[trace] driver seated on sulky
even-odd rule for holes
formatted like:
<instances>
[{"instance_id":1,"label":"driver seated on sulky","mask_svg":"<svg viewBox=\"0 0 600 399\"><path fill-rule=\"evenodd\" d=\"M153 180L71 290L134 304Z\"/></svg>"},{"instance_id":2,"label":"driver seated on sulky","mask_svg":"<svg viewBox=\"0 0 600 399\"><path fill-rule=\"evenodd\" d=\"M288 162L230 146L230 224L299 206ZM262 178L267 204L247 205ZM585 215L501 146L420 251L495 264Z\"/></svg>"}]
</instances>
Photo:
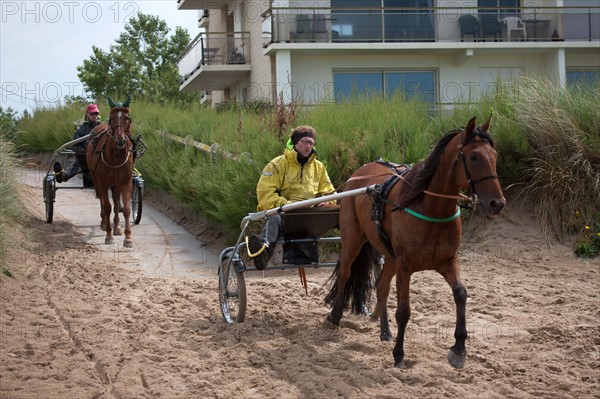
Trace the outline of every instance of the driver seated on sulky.
<instances>
[{"instance_id":1,"label":"driver seated on sulky","mask_svg":"<svg viewBox=\"0 0 600 399\"><path fill-rule=\"evenodd\" d=\"M72 141L90 134L93 128L101 124L99 116L99 107L95 104L89 104L86 109L86 113L84 116L84 121L77 129L73 136ZM61 164L56 161L53 167L57 182L61 183L67 181L78 173L82 171L79 161L76 159L71 166L68 171L64 171ZM74 151L81 150L85 151L87 143L87 140L74 145L72 148Z\"/></svg>"},{"instance_id":2,"label":"driver seated on sulky","mask_svg":"<svg viewBox=\"0 0 600 399\"><path fill-rule=\"evenodd\" d=\"M335 189L332 184L323 163L317 159L317 154L315 150L316 136L316 131L312 126L303 125L295 128L290 137L292 148L286 148L283 154L270 161L263 170L257 185L258 212L279 207L299 201L306 200L334 193ZM260 236L255 234L246 238L248 252L258 270L264 270L273 253L273 249L282 232L282 219L280 215L275 215L268 218ZM322 206L326 203L322 203L317 206Z\"/></svg>"}]
</instances>

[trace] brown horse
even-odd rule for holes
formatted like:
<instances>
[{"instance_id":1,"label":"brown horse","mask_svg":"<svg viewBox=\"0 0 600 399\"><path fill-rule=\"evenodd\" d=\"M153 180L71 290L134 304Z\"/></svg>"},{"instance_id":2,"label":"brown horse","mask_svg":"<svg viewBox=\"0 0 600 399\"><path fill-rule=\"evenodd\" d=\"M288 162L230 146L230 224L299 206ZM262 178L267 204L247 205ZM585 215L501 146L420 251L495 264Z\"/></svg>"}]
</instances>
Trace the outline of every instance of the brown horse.
<instances>
[{"instance_id":1,"label":"brown horse","mask_svg":"<svg viewBox=\"0 0 600 399\"><path fill-rule=\"evenodd\" d=\"M124 247L134 247L131 235L130 215L131 211L132 174L134 163L133 144L130 131L131 121L129 114L129 97L122 103L117 103L109 96L109 103L111 108L109 120L93 129L92 134L87 146L86 158L97 195L101 204L101 229L106 231L105 243L110 245L114 242L113 235L121 235L121 230L119 226L119 205L121 198L123 205L123 214L125 221L125 232ZM114 206L114 230L110 224L111 207L108 191L111 188Z\"/></svg>"},{"instance_id":2,"label":"brown horse","mask_svg":"<svg viewBox=\"0 0 600 399\"><path fill-rule=\"evenodd\" d=\"M460 270L457 252L461 238L462 228L458 202L461 190L479 197L484 214L490 218L495 218L506 204L497 176L494 143L488 131L492 118L479 128L473 117L465 127L445 134L428 157L403 173L389 164L369 163L358 169L344 186L348 190L375 184L382 184L375 196L360 196L345 198L341 201L340 222L342 249L339 263L331 278L334 282L325 300L334 307L326 320L338 326L345 308L352 302L352 312L363 313L370 294L370 276L380 253L385 256L384 266L376 281L377 302L373 317L380 317L380 339L387 341L392 339L388 321L387 302L392 278L396 276L398 306L395 317L398 325L398 337L393 352L396 367L404 368L404 333L410 317L409 290L411 273L426 270L435 270L443 276L452 289L456 307L455 343L447 357L452 367L463 368L466 358L465 341L467 337L465 311L467 292L460 278Z\"/></svg>"}]
</instances>

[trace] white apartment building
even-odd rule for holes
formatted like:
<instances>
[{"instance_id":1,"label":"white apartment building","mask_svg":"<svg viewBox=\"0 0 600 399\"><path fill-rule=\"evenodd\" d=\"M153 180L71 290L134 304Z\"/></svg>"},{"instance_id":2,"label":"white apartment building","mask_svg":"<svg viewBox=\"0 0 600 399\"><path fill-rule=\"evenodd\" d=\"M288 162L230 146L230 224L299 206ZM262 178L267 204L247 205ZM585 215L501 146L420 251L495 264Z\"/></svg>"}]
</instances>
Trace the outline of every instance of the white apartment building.
<instances>
[{"instance_id":1,"label":"white apartment building","mask_svg":"<svg viewBox=\"0 0 600 399\"><path fill-rule=\"evenodd\" d=\"M442 108L450 108L456 103L476 100L499 81L514 81L524 74L542 75L559 85L591 82L600 78L600 2L596 0L298 0L265 1L250 0L177 0L178 9L198 9L199 26L204 29L190 44L179 60L180 90L204 92L206 100L215 104L225 101L273 100L277 97L304 104L314 104L339 100L354 93L375 92L387 96L399 92L410 98L415 96Z\"/></svg>"}]
</instances>

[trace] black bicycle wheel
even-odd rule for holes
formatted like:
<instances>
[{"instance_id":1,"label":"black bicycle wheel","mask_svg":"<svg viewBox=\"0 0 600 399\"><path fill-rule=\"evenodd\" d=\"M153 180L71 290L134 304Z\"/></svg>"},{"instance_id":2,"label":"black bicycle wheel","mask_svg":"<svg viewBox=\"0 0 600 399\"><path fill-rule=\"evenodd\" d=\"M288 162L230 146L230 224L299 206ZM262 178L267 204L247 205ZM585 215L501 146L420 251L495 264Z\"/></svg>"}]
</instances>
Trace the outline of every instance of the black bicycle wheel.
<instances>
[{"instance_id":1,"label":"black bicycle wheel","mask_svg":"<svg viewBox=\"0 0 600 399\"><path fill-rule=\"evenodd\" d=\"M221 256L219 275L219 301L222 314L226 322L230 324L243 322L245 318L247 300L246 291L245 278L243 273L237 273L235 269L234 263L231 259L234 251L232 249ZM238 258L237 262L242 262Z\"/></svg>"},{"instance_id":2,"label":"black bicycle wheel","mask_svg":"<svg viewBox=\"0 0 600 399\"><path fill-rule=\"evenodd\" d=\"M143 186L138 183L137 179L134 178L132 185L131 204L132 215L132 219L134 224L139 224L141 220L142 215L143 203Z\"/></svg>"},{"instance_id":3,"label":"black bicycle wheel","mask_svg":"<svg viewBox=\"0 0 600 399\"><path fill-rule=\"evenodd\" d=\"M53 219L53 211L55 196L55 185L53 177L47 176L43 181L43 196L45 207L46 219L47 223L52 223Z\"/></svg>"}]
</instances>

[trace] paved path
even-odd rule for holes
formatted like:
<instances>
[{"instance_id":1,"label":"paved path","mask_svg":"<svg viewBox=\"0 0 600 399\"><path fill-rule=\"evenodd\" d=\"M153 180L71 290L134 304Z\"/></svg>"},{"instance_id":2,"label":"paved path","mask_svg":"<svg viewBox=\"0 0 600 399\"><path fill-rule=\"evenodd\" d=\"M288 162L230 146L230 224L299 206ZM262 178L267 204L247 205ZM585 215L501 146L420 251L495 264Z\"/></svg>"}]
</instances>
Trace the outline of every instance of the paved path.
<instances>
[{"instance_id":1,"label":"paved path","mask_svg":"<svg viewBox=\"0 0 600 399\"><path fill-rule=\"evenodd\" d=\"M82 234L82 241L95 247L99 256L111 257L127 267L141 270L146 275L163 278L173 277L197 279L216 278L219 254L208 248L193 235L148 204L144 202L141 223L132 227L134 249L122 248L124 236L115 236L115 245L104 245L105 233L99 228L100 216L100 204L93 189L81 189L83 184L79 175L67 182L57 184L56 200L54 206L54 221L66 221L72 224L76 230ZM39 188L40 194L40 207L45 206L41 195L42 179L45 172L26 170L23 174L23 181L28 185ZM124 222L120 223L124 231Z\"/></svg>"}]
</instances>

